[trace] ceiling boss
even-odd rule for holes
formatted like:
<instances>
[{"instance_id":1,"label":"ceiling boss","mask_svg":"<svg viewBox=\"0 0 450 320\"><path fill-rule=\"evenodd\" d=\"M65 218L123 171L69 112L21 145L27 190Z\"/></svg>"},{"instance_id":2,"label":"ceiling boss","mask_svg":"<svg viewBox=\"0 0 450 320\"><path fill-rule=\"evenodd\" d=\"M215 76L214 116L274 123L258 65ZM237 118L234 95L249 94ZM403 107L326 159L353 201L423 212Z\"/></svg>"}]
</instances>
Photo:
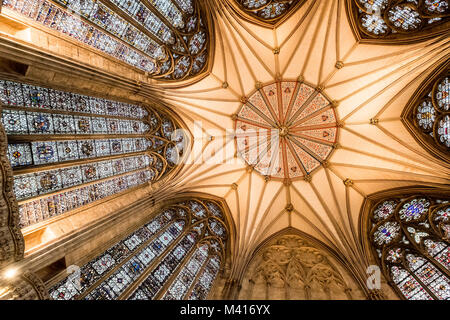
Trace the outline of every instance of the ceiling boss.
<instances>
[{"instance_id":1,"label":"ceiling boss","mask_svg":"<svg viewBox=\"0 0 450 320\"><path fill-rule=\"evenodd\" d=\"M280 81L263 85L257 83L257 88L239 108L235 122L237 152L249 165L254 167L260 174L277 179L309 179L309 175L330 157L338 137L338 121L334 103L321 90L299 79L299 81Z\"/></svg>"}]
</instances>

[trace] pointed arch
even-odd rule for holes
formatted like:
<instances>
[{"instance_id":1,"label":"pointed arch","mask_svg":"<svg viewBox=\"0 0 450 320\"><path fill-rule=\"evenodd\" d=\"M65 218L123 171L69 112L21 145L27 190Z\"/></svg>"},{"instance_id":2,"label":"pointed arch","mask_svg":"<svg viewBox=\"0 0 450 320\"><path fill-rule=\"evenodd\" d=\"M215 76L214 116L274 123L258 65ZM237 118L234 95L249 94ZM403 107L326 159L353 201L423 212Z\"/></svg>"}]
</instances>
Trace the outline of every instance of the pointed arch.
<instances>
[{"instance_id":1,"label":"pointed arch","mask_svg":"<svg viewBox=\"0 0 450 320\"><path fill-rule=\"evenodd\" d=\"M175 0L162 1L116 0L55 0L51 1L33 0L26 1L16 0L4 0L2 9L25 18L24 22L31 24L39 28L48 28L59 33L63 37L70 41L81 43L96 51L125 63L153 79L166 82L175 82L187 80L196 81L202 78L209 69L212 62L211 51L214 47L213 28L210 13L203 2L190 0L185 1Z\"/></svg>"},{"instance_id":2,"label":"pointed arch","mask_svg":"<svg viewBox=\"0 0 450 320\"><path fill-rule=\"evenodd\" d=\"M330 248L318 240L292 227L288 227L272 235L260 243L251 255L245 267L240 298L245 299L332 299L354 299L360 289L348 268L345 261ZM271 286L270 279L266 279L268 289L263 289L254 276L258 275L257 270L263 270L266 265L274 270L278 270L284 283L283 287L273 291ZM265 297L260 295L265 290L269 290ZM271 296L272 292L276 297ZM352 296L352 290L355 291Z\"/></svg>"},{"instance_id":3,"label":"pointed arch","mask_svg":"<svg viewBox=\"0 0 450 320\"><path fill-rule=\"evenodd\" d=\"M346 0L346 7L347 13L354 35L361 43L378 44L408 44L415 43L443 35L449 32L450 24L449 16L450 12L448 2L444 0L433 1L417 0L419 1L397 0L378 0L374 1L364 0Z\"/></svg>"},{"instance_id":4,"label":"pointed arch","mask_svg":"<svg viewBox=\"0 0 450 320\"><path fill-rule=\"evenodd\" d=\"M404 299L421 300L448 299L450 290L450 266L448 262L450 226L449 211L450 213L449 194L450 189L417 186L408 188L398 188L384 191L368 196L361 210L360 221L361 232L366 251L370 256L370 260L380 267L390 286L398 296Z\"/></svg>"},{"instance_id":5,"label":"pointed arch","mask_svg":"<svg viewBox=\"0 0 450 320\"><path fill-rule=\"evenodd\" d=\"M79 277L68 277L49 289L51 299L71 300L76 299L94 300L113 299L149 300L158 299L168 300L173 299L207 299L219 273L223 271L227 260L230 256L233 234L233 227L229 212L223 200L202 194L184 194L166 201L165 205L155 213L145 225L123 238L107 250L81 267Z\"/></svg>"},{"instance_id":6,"label":"pointed arch","mask_svg":"<svg viewBox=\"0 0 450 320\"><path fill-rule=\"evenodd\" d=\"M431 74L421 83L416 91L411 97L404 109L401 115L402 122L417 142L430 154L446 163L450 163L450 85L449 81L450 73L450 60L447 59L444 63L431 72Z\"/></svg>"},{"instance_id":7,"label":"pointed arch","mask_svg":"<svg viewBox=\"0 0 450 320\"><path fill-rule=\"evenodd\" d=\"M187 154L192 140L187 130L177 131L186 128L183 122L169 110L154 106L140 105L54 89L25 82L0 79L0 101L2 108L2 123L6 131L8 142L6 153L12 168L14 201L18 206L20 227L23 228L38 224L47 223L53 219L94 202L159 181L177 172L180 167L179 160Z\"/></svg>"},{"instance_id":8,"label":"pointed arch","mask_svg":"<svg viewBox=\"0 0 450 320\"><path fill-rule=\"evenodd\" d=\"M298 0L296 1L286 0L222 0L220 1L226 1L226 5L238 15L251 22L269 28L275 28L280 25L285 21L299 8L307 1L305 0Z\"/></svg>"}]
</instances>

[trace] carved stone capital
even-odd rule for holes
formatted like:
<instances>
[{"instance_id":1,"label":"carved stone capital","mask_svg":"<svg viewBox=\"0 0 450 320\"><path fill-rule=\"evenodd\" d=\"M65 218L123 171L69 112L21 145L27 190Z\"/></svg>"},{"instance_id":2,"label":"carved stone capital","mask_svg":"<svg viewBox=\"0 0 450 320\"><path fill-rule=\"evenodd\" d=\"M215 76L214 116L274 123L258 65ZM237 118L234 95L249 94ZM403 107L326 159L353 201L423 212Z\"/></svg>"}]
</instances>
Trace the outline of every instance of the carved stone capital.
<instances>
[{"instance_id":1,"label":"carved stone capital","mask_svg":"<svg viewBox=\"0 0 450 320\"><path fill-rule=\"evenodd\" d=\"M368 291L368 298L371 300L384 300L386 299L382 291L383 290L376 289L372 289Z\"/></svg>"}]
</instances>

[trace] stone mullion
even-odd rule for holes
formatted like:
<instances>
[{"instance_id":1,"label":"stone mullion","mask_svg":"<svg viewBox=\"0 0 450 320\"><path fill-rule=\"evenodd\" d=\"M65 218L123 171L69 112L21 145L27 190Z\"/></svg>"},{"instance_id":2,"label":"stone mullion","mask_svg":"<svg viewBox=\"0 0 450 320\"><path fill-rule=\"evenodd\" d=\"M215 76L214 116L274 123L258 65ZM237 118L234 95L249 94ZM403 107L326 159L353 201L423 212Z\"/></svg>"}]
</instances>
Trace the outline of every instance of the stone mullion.
<instances>
[{"instance_id":1,"label":"stone mullion","mask_svg":"<svg viewBox=\"0 0 450 320\"><path fill-rule=\"evenodd\" d=\"M138 172L146 170L148 167L144 167L144 168L137 169L117 175L115 175L100 179L81 184L67 188L63 188L50 193L44 194L29 198L17 201L19 206L27 203L33 201L41 199L47 197L57 195L63 192L67 192L91 185L109 180L127 175Z\"/></svg>"},{"instance_id":2,"label":"stone mullion","mask_svg":"<svg viewBox=\"0 0 450 320\"><path fill-rule=\"evenodd\" d=\"M127 300L131 295L148 277L151 272L164 258L168 256L168 255L179 242L177 240L181 239L186 236L188 232L191 228L186 229L174 240L158 258L154 260L136 280L123 292L119 295L118 300Z\"/></svg>"},{"instance_id":3,"label":"stone mullion","mask_svg":"<svg viewBox=\"0 0 450 320\"><path fill-rule=\"evenodd\" d=\"M84 292L76 299L78 300L82 300L95 289L99 286L126 263L134 257L136 256L136 254L142 250L167 230L173 223L169 223L160 230L151 236L151 238L146 241L142 244L134 251L127 257L118 264L104 275L96 281ZM130 233L127 237L133 234L134 233ZM118 242L123 241L126 237ZM101 254L102 256L107 250ZM176 220L172 221L176 223ZM155 216L158 217L159 215Z\"/></svg>"},{"instance_id":4,"label":"stone mullion","mask_svg":"<svg viewBox=\"0 0 450 320\"><path fill-rule=\"evenodd\" d=\"M450 271L445 268L442 264L429 254L427 253L429 252L424 252L423 255L426 260L433 265L440 271L450 279ZM442 252L445 248L438 253L438 254Z\"/></svg>"},{"instance_id":5,"label":"stone mullion","mask_svg":"<svg viewBox=\"0 0 450 320\"><path fill-rule=\"evenodd\" d=\"M166 45L161 40L137 21L128 13L110 1L108 0L100 0L103 4L113 11L118 15L136 28L157 43L162 46Z\"/></svg>"},{"instance_id":6,"label":"stone mullion","mask_svg":"<svg viewBox=\"0 0 450 320\"><path fill-rule=\"evenodd\" d=\"M75 133L76 134L27 134L19 135L21 134L13 135L8 135L8 142L13 143L32 142L45 140L46 141L74 140L96 140L109 139L132 138L146 138L145 134L83 134L79 134Z\"/></svg>"},{"instance_id":7,"label":"stone mullion","mask_svg":"<svg viewBox=\"0 0 450 320\"><path fill-rule=\"evenodd\" d=\"M412 245L416 252L423 256L432 264L444 274L449 278L450 278L450 271L448 270L444 267L429 254L422 249L417 243L414 238L407 230L407 226L404 225L401 220L399 220L402 227L403 232L406 236ZM418 226L413 226L418 230L422 230L416 227ZM436 238L431 240L436 241Z\"/></svg>"},{"instance_id":8,"label":"stone mullion","mask_svg":"<svg viewBox=\"0 0 450 320\"><path fill-rule=\"evenodd\" d=\"M122 39L121 37L113 33L112 33L103 27L98 25L84 16L74 12L74 13L68 12L73 10L71 10L58 3L54 0L51 3L65 12L69 13L69 14L77 16L77 17L87 24L99 30L103 33L107 35L121 43L127 47L143 55L156 64L156 59L151 57L148 53L145 52L131 44ZM113 56L111 56L111 57L120 61L123 61ZM92 48L94 47L90 46L88 46ZM106 52L101 51L104 53Z\"/></svg>"},{"instance_id":9,"label":"stone mullion","mask_svg":"<svg viewBox=\"0 0 450 320\"><path fill-rule=\"evenodd\" d=\"M112 115L92 113L87 113L57 109L49 109L39 108L20 106L15 106L0 104L0 111L7 110L13 110L33 112L41 113L45 113L55 115L70 115L84 117L108 118L112 118L116 119L127 120L142 121L140 122L148 123L146 117L142 118L138 118L116 115ZM144 110L145 108L140 107ZM53 90L52 88L48 90Z\"/></svg>"},{"instance_id":10,"label":"stone mullion","mask_svg":"<svg viewBox=\"0 0 450 320\"><path fill-rule=\"evenodd\" d=\"M177 1L172 1L172 4L179 10L183 17L184 19L188 13L185 13L183 9L178 5ZM195 8L195 2L192 3L193 7L193 11L195 12L196 11Z\"/></svg>"},{"instance_id":11,"label":"stone mullion","mask_svg":"<svg viewBox=\"0 0 450 320\"><path fill-rule=\"evenodd\" d=\"M178 30L161 14L154 6L150 4L148 0L141 0L142 3L153 13L175 34L175 38L179 38L182 42L184 47L185 47L187 54L189 51L184 42ZM179 12L183 15L183 10ZM176 44L176 39L175 42Z\"/></svg>"},{"instance_id":12,"label":"stone mullion","mask_svg":"<svg viewBox=\"0 0 450 320\"><path fill-rule=\"evenodd\" d=\"M201 266L194 279L190 286L184 295L184 300L188 300L187 299L192 292L199 279L206 267L210 260L213 256L212 255L208 255L205 261L202 266Z\"/></svg>"},{"instance_id":13,"label":"stone mullion","mask_svg":"<svg viewBox=\"0 0 450 320\"><path fill-rule=\"evenodd\" d=\"M267 280L265 280L265 300L269 300L270 296L270 289L271 285L269 281Z\"/></svg>"},{"instance_id":14,"label":"stone mullion","mask_svg":"<svg viewBox=\"0 0 450 320\"><path fill-rule=\"evenodd\" d=\"M249 280L249 284L247 292L247 298L245 299L249 300L252 300L253 296L254 287L255 285L255 281L251 279Z\"/></svg>"},{"instance_id":15,"label":"stone mullion","mask_svg":"<svg viewBox=\"0 0 450 320\"><path fill-rule=\"evenodd\" d=\"M25 174L33 173L55 169L58 169L73 166L99 162L108 160L121 159L143 155L147 155L150 157L149 151L140 151L138 152L126 153L99 157L86 159L81 159L55 163L53 164L48 164L27 166L23 168L18 167L17 169L13 169L14 176Z\"/></svg>"},{"instance_id":16,"label":"stone mullion","mask_svg":"<svg viewBox=\"0 0 450 320\"><path fill-rule=\"evenodd\" d=\"M166 281L162 287L160 288L158 292L153 299L158 300L162 298L162 297L167 291L171 284L175 281L177 277L181 272L193 256L199 247L200 243L197 243L185 257L184 257L182 262L177 266L176 270L172 274ZM202 271L200 271L195 278L197 278L199 274Z\"/></svg>"},{"instance_id":17,"label":"stone mullion","mask_svg":"<svg viewBox=\"0 0 450 320\"><path fill-rule=\"evenodd\" d=\"M407 271L420 285L434 300L439 300L439 298L435 296L435 295L415 274L406 264L402 266L407 270ZM397 288L399 285L399 284L403 282L405 280L403 280L398 284L396 284Z\"/></svg>"},{"instance_id":18,"label":"stone mullion","mask_svg":"<svg viewBox=\"0 0 450 320\"><path fill-rule=\"evenodd\" d=\"M285 279L285 287L284 285L285 293L285 300L290 300L290 295L291 297L290 290L291 292L291 287L287 281Z\"/></svg>"}]
</instances>

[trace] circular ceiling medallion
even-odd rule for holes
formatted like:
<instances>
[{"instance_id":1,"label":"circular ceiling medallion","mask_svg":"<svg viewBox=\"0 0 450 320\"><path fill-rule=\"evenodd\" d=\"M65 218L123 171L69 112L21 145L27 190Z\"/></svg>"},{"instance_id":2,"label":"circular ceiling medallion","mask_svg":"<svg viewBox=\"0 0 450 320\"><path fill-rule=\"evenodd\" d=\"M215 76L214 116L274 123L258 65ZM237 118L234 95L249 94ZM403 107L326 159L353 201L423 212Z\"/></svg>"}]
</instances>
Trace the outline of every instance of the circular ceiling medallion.
<instances>
[{"instance_id":1,"label":"circular ceiling medallion","mask_svg":"<svg viewBox=\"0 0 450 320\"><path fill-rule=\"evenodd\" d=\"M294 81L282 81L259 86L243 104L238 111L235 121L236 142L238 153L246 162L262 175L277 179L285 179L292 180L306 177L328 159L334 148L338 133L338 121L334 107L330 100L320 91L305 83Z\"/></svg>"}]
</instances>

